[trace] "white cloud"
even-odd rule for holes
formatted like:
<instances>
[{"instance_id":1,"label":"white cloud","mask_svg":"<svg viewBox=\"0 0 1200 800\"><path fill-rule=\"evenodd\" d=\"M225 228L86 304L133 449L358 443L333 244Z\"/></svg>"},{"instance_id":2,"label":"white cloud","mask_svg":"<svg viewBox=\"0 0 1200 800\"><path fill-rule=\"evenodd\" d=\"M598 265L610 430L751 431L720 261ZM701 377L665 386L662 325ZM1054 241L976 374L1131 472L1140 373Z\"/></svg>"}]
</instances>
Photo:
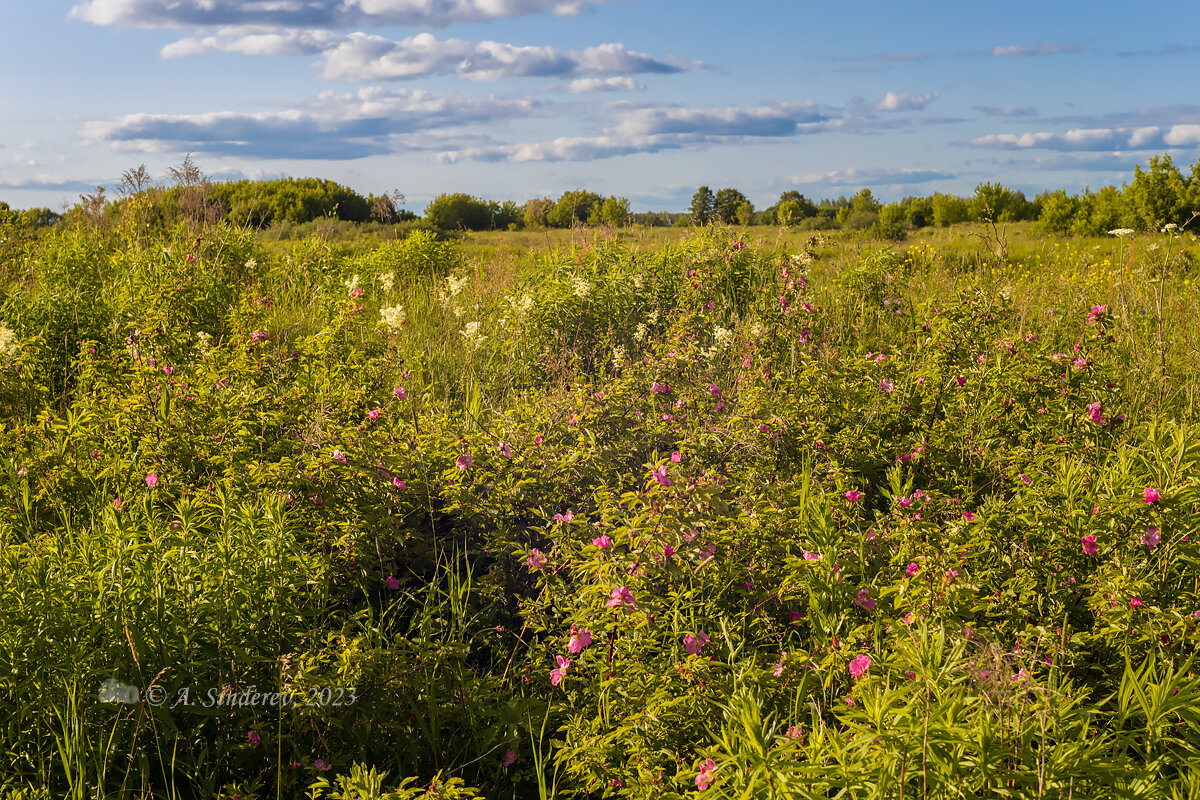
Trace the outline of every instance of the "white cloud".
<instances>
[{"instance_id":1,"label":"white cloud","mask_svg":"<svg viewBox=\"0 0 1200 800\"><path fill-rule=\"evenodd\" d=\"M241 112L216 112L197 114L129 114L110 121L93 121L85 124L80 132L85 141L110 145L118 149L204 153L252 156L259 158L297 158L343 160L414 148L411 134L526 117L540 109L538 100L437 95L424 91L386 91L372 87L351 94L323 93L306 107L281 111Z\"/></svg>"},{"instance_id":2,"label":"white cloud","mask_svg":"<svg viewBox=\"0 0 1200 800\"><path fill-rule=\"evenodd\" d=\"M173 28L257 25L262 26L343 28L394 25L444 27L455 23L476 22L548 12L559 15L575 15L584 7L614 0L426 0L85 0L71 8L70 17L101 25L123 25L146 28L166 27Z\"/></svg>"},{"instance_id":3,"label":"white cloud","mask_svg":"<svg viewBox=\"0 0 1200 800\"><path fill-rule=\"evenodd\" d=\"M781 103L748 108L734 107L700 109L688 108L645 108L626 113L616 126L615 133L631 136L643 136L661 134L700 134L708 136L784 137L826 128L833 122L828 114L812 102L802 103Z\"/></svg>"},{"instance_id":4,"label":"white cloud","mask_svg":"<svg viewBox=\"0 0 1200 800\"><path fill-rule=\"evenodd\" d=\"M914 96L906 92L897 93L889 91L875 106L873 110L882 111L892 111L921 110L930 102L938 97L937 92Z\"/></svg>"},{"instance_id":5,"label":"white cloud","mask_svg":"<svg viewBox=\"0 0 1200 800\"><path fill-rule=\"evenodd\" d=\"M1014 45L993 47L992 55L998 57L1031 56L1052 55L1066 53L1077 53L1082 52L1086 49L1080 45L1069 45L1053 42L1043 42L1033 46L1020 46Z\"/></svg>"},{"instance_id":6,"label":"white cloud","mask_svg":"<svg viewBox=\"0 0 1200 800\"><path fill-rule=\"evenodd\" d=\"M832 188L911 184L954 179L955 175L950 173L932 170L878 168L880 169L851 169L835 170L793 177L789 179L792 184L803 186Z\"/></svg>"},{"instance_id":7,"label":"white cloud","mask_svg":"<svg viewBox=\"0 0 1200 800\"><path fill-rule=\"evenodd\" d=\"M1125 150L1146 151L1196 144L1200 144L1200 124L1177 124L1165 128L1157 126L1142 126L1134 128L1102 128L1072 129L1064 133L1046 132L1030 132L1019 134L992 134L971 139L968 143L973 146L996 149L1042 149L1064 151L1116 152Z\"/></svg>"},{"instance_id":8,"label":"white cloud","mask_svg":"<svg viewBox=\"0 0 1200 800\"><path fill-rule=\"evenodd\" d=\"M571 81L566 87L567 91L573 93L583 93L601 91L640 91L646 89L645 85L627 76L616 76L607 78L582 78Z\"/></svg>"}]
</instances>

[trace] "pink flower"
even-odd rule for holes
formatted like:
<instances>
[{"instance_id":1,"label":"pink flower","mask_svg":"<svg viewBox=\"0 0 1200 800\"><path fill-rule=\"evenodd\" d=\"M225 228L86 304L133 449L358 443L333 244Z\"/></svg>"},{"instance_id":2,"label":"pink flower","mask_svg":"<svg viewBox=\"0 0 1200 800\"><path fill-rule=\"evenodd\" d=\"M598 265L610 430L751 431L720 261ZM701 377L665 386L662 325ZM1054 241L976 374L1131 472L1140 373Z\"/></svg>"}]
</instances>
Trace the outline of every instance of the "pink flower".
<instances>
[{"instance_id":1,"label":"pink flower","mask_svg":"<svg viewBox=\"0 0 1200 800\"><path fill-rule=\"evenodd\" d=\"M153 488L158 485L158 477L157 473L152 472L147 474L145 478L145 482L148 487Z\"/></svg>"},{"instance_id":2,"label":"pink flower","mask_svg":"<svg viewBox=\"0 0 1200 800\"><path fill-rule=\"evenodd\" d=\"M341 453L340 449L335 449L332 454L332 458L342 464L346 464L347 460L343 454Z\"/></svg>"},{"instance_id":3,"label":"pink flower","mask_svg":"<svg viewBox=\"0 0 1200 800\"><path fill-rule=\"evenodd\" d=\"M810 561L819 560L821 556L818 553L806 551L803 551L803 558Z\"/></svg>"},{"instance_id":4,"label":"pink flower","mask_svg":"<svg viewBox=\"0 0 1200 800\"><path fill-rule=\"evenodd\" d=\"M1104 423L1108 420L1101 414L1102 401L1097 401L1087 406L1088 415L1092 422L1099 425Z\"/></svg>"},{"instance_id":5,"label":"pink flower","mask_svg":"<svg viewBox=\"0 0 1200 800\"><path fill-rule=\"evenodd\" d=\"M861 654L850 662L849 667L849 671L853 679L858 679L867 671L871 664L871 658L867 655Z\"/></svg>"},{"instance_id":6,"label":"pink flower","mask_svg":"<svg viewBox=\"0 0 1200 800\"><path fill-rule=\"evenodd\" d=\"M610 600L606 603L606 607L632 608L636 608L636 603L633 593L625 586L621 586L613 589L610 595Z\"/></svg>"},{"instance_id":7,"label":"pink flower","mask_svg":"<svg viewBox=\"0 0 1200 800\"><path fill-rule=\"evenodd\" d=\"M561 513L556 513L553 518L555 522L561 522L568 523L573 520L573 512L569 509L565 514Z\"/></svg>"},{"instance_id":8,"label":"pink flower","mask_svg":"<svg viewBox=\"0 0 1200 800\"><path fill-rule=\"evenodd\" d=\"M1161 494L1156 488L1148 488L1144 490L1144 504L1152 504L1159 501Z\"/></svg>"},{"instance_id":9,"label":"pink flower","mask_svg":"<svg viewBox=\"0 0 1200 800\"><path fill-rule=\"evenodd\" d=\"M1085 367L1089 364L1088 360L1080 356L1075 358L1072 363L1077 369L1081 369Z\"/></svg>"},{"instance_id":10,"label":"pink flower","mask_svg":"<svg viewBox=\"0 0 1200 800\"><path fill-rule=\"evenodd\" d=\"M543 435L539 434L535 436L534 442L536 446L541 446L544 440Z\"/></svg>"},{"instance_id":11,"label":"pink flower","mask_svg":"<svg viewBox=\"0 0 1200 800\"><path fill-rule=\"evenodd\" d=\"M971 512L964 512L962 516L963 519L968 522L972 522L976 519L976 515Z\"/></svg>"},{"instance_id":12,"label":"pink flower","mask_svg":"<svg viewBox=\"0 0 1200 800\"><path fill-rule=\"evenodd\" d=\"M261 342L266 340L267 336L267 332L264 330L257 330L252 332L250 339L251 343L256 343Z\"/></svg>"},{"instance_id":13,"label":"pink flower","mask_svg":"<svg viewBox=\"0 0 1200 800\"><path fill-rule=\"evenodd\" d=\"M695 782L698 790L703 791L708 789L715 779L713 773L716 768L716 762L709 757L701 767L699 772L695 778Z\"/></svg>"},{"instance_id":14,"label":"pink flower","mask_svg":"<svg viewBox=\"0 0 1200 800\"><path fill-rule=\"evenodd\" d=\"M651 477L661 485L665 487L671 486L671 482L668 476L668 469L665 464L655 469L652 473Z\"/></svg>"},{"instance_id":15,"label":"pink flower","mask_svg":"<svg viewBox=\"0 0 1200 800\"><path fill-rule=\"evenodd\" d=\"M1031 485L1032 481L1025 473L1020 473L1017 477L1024 483L1027 485Z\"/></svg>"},{"instance_id":16,"label":"pink flower","mask_svg":"<svg viewBox=\"0 0 1200 800\"><path fill-rule=\"evenodd\" d=\"M684 636L683 641L687 654L692 655L697 655L701 653L702 648L710 642L710 637L703 633L694 635L690 633Z\"/></svg>"},{"instance_id":17,"label":"pink flower","mask_svg":"<svg viewBox=\"0 0 1200 800\"><path fill-rule=\"evenodd\" d=\"M112 503L113 508L118 511L122 510L123 505L123 501L118 496Z\"/></svg>"},{"instance_id":18,"label":"pink flower","mask_svg":"<svg viewBox=\"0 0 1200 800\"><path fill-rule=\"evenodd\" d=\"M1129 604L1131 609L1135 609L1139 608L1143 606L1143 602L1136 596L1131 599Z\"/></svg>"},{"instance_id":19,"label":"pink flower","mask_svg":"<svg viewBox=\"0 0 1200 800\"><path fill-rule=\"evenodd\" d=\"M363 290L360 288L356 288L350 291L350 296L355 298L363 296Z\"/></svg>"},{"instance_id":20,"label":"pink flower","mask_svg":"<svg viewBox=\"0 0 1200 800\"><path fill-rule=\"evenodd\" d=\"M381 409L373 409L368 412L368 417L373 421L378 419L381 414Z\"/></svg>"},{"instance_id":21,"label":"pink flower","mask_svg":"<svg viewBox=\"0 0 1200 800\"><path fill-rule=\"evenodd\" d=\"M511 447L506 443L502 442L498 447L498 451L504 458L509 459L513 459L513 453Z\"/></svg>"},{"instance_id":22,"label":"pink flower","mask_svg":"<svg viewBox=\"0 0 1200 800\"><path fill-rule=\"evenodd\" d=\"M876 606L876 602L870 595L870 590L867 588L863 588L859 592L855 601L855 604L866 610L875 610Z\"/></svg>"},{"instance_id":23,"label":"pink flower","mask_svg":"<svg viewBox=\"0 0 1200 800\"><path fill-rule=\"evenodd\" d=\"M580 629L571 633L568 645L568 653L577 654L590 645L593 641L591 633L588 629Z\"/></svg>"},{"instance_id":24,"label":"pink flower","mask_svg":"<svg viewBox=\"0 0 1200 800\"><path fill-rule=\"evenodd\" d=\"M406 482L398 478L392 477L392 485L398 489L406 489Z\"/></svg>"},{"instance_id":25,"label":"pink flower","mask_svg":"<svg viewBox=\"0 0 1200 800\"><path fill-rule=\"evenodd\" d=\"M962 376L957 376L956 379L960 387L965 385L966 381L967 381L966 377Z\"/></svg>"},{"instance_id":26,"label":"pink flower","mask_svg":"<svg viewBox=\"0 0 1200 800\"><path fill-rule=\"evenodd\" d=\"M322 759L316 759L313 765L317 770L324 771L329 771L332 767L328 764Z\"/></svg>"},{"instance_id":27,"label":"pink flower","mask_svg":"<svg viewBox=\"0 0 1200 800\"><path fill-rule=\"evenodd\" d=\"M397 387L393 389L393 393L396 398L400 400L403 400L407 399L406 389L402 387Z\"/></svg>"},{"instance_id":28,"label":"pink flower","mask_svg":"<svg viewBox=\"0 0 1200 800\"><path fill-rule=\"evenodd\" d=\"M552 685L558 686L568 670L571 660L561 656L556 656L556 661L559 667L550 672L550 676Z\"/></svg>"},{"instance_id":29,"label":"pink flower","mask_svg":"<svg viewBox=\"0 0 1200 800\"><path fill-rule=\"evenodd\" d=\"M904 620L905 625L912 625L918 618L914 612L910 612L905 615Z\"/></svg>"},{"instance_id":30,"label":"pink flower","mask_svg":"<svg viewBox=\"0 0 1200 800\"><path fill-rule=\"evenodd\" d=\"M1095 555L1098 553L1097 538L1095 535L1089 535L1081 537L1081 546L1084 553L1088 555Z\"/></svg>"},{"instance_id":31,"label":"pink flower","mask_svg":"<svg viewBox=\"0 0 1200 800\"><path fill-rule=\"evenodd\" d=\"M882 379L879 384L881 390L886 393L891 393L894 389L894 383L891 381L886 379Z\"/></svg>"},{"instance_id":32,"label":"pink flower","mask_svg":"<svg viewBox=\"0 0 1200 800\"><path fill-rule=\"evenodd\" d=\"M388 587L393 590L398 590L400 585L398 579L394 576L389 576L386 580Z\"/></svg>"},{"instance_id":33,"label":"pink flower","mask_svg":"<svg viewBox=\"0 0 1200 800\"><path fill-rule=\"evenodd\" d=\"M721 389L715 384L710 384L708 388L711 393L716 397L721 397L722 395Z\"/></svg>"},{"instance_id":34,"label":"pink flower","mask_svg":"<svg viewBox=\"0 0 1200 800\"><path fill-rule=\"evenodd\" d=\"M533 548L530 554L526 559L526 563L530 569L539 570L544 567L547 561L546 556L540 552L537 548Z\"/></svg>"},{"instance_id":35,"label":"pink flower","mask_svg":"<svg viewBox=\"0 0 1200 800\"><path fill-rule=\"evenodd\" d=\"M1154 549L1160 543L1161 539L1160 529L1156 527L1148 527L1140 540L1143 545L1150 549Z\"/></svg>"},{"instance_id":36,"label":"pink flower","mask_svg":"<svg viewBox=\"0 0 1200 800\"><path fill-rule=\"evenodd\" d=\"M668 384L661 384L656 381L653 381L651 386L652 392L660 394L670 394L670 389Z\"/></svg>"},{"instance_id":37,"label":"pink flower","mask_svg":"<svg viewBox=\"0 0 1200 800\"><path fill-rule=\"evenodd\" d=\"M463 454L458 457L456 461L456 465L461 472L473 466L473 459L471 455L467 454Z\"/></svg>"},{"instance_id":38,"label":"pink flower","mask_svg":"<svg viewBox=\"0 0 1200 800\"><path fill-rule=\"evenodd\" d=\"M901 498L898 502L901 507L907 508L911 506L913 502L911 498L906 496Z\"/></svg>"},{"instance_id":39,"label":"pink flower","mask_svg":"<svg viewBox=\"0 0 1200 800\"><path fill-rule=\"evenodd\" d=\"M856 490L850 490L845 493L846 499L852 502L856 502L860 500L864 495L860 492Z\"/></svg>"},{"instance_id":40,"label":"pink flower","mask_svg":"<svg viewBox=\"0 0 1200 800\"><path fill-rule=\"evenodd\" d=\"M607 549L611 544L611 539L606 535L601 535L601 536L593 539L591 544L601 549Z\"/></svg>"},{"instance_id":41,"label":"pink flower","mask_svg":"<svg viewBox=\"0 0 1200 800\"><path fill-rule=\"evenodd\" d=\"M507 748L501 762L502 767L508 767L515 763L517 756L515 752L512 748Z\"/></svg>"},{"instance_id":42,"label":"pink flower","mask_svg":"<svg viewBox=\"0 0 1200 800\"><path fill-rule=\"evenodd\" d=\"M1106 305L1093 305L1088 314L1087 319L1089 324L1095 324L1098 317L1102 316L1107 310Z\"/></svg>"},{"instance_id":43,"label":"pink flower","mask_svg":"<svg viewBox=\"0 0 1200 800\"><path fill-rule=\"evenodd\" d=\"M681 455L678 450L671 453L671 461L674 463L679 463L681 460Z\"/></svg>"},{"instance_id":44,"label":"pink flower","mask_svg":"<svg viewBox=\"0 0 1200 800\"><path fill-rule=\"evenodd\" d=\"M169 366L165 366L161 368L163 372L167 375L172 375L174 371L175 371L173 367Z\"/></svg>"},{"instance_id":45,"label":"pink flower","mask_svg":"<svg viewBox=\"0 0 1200 800\"><path fill-rule=\"evenodd\" d=\"M906 575L910 577L916 576L920 572L920 568L914 561L907 566L906 571Z\"/></svg>"},{"instance_id":46,"label":"pink flower","mask_svg":"<svg viewBox=\"0 0 1200 800\"><path fill-rule=\"evenodd\" d=\"M247 735L250 746L257 748L261 743L261 736L254 730L249 730Z\"/></svg>"}]
</instances>

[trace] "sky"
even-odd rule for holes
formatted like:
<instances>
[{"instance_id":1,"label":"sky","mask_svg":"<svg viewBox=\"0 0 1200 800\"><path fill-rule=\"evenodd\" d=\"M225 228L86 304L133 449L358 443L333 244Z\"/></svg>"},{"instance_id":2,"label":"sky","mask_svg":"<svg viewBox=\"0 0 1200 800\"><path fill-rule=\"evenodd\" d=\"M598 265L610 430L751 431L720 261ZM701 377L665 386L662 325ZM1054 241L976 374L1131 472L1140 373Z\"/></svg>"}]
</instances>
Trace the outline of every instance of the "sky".
<instances>
[{"instance_id":1,"label":"sky","mask_svg":"<svg viewBox=\"0 0 1200 800\"><path fill-rule=\"evenodd\" d=\"M1142 11L1114 2L811 2L804 0L59 0L0 0L0 199L17 208L48 207L59 212L101 184L114 191L124 171L142 165L162 184L187 155L213 180L301 177L329 178L365 194L400 191L418 214L438 194L455 192L518 202L580 188L630 199L633 210L684 211L698 186L738 188L759 208L793 188L814 199L850 195L867 186L882 200L941 192L969 195L982 182L998 182L1026 193L1123 184L1154 155L1169 154L1186 174L1200 154L1200 2L1159 2Z\"/></svg>"}]
</instances>

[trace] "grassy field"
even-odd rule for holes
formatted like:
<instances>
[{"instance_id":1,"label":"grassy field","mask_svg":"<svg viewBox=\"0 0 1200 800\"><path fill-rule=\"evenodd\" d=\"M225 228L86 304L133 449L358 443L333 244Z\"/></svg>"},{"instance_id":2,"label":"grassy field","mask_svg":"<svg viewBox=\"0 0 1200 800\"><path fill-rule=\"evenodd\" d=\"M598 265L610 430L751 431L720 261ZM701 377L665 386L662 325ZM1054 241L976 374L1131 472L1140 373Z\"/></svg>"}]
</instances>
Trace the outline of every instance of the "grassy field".
<instances>
[{"instance_id":1,"label":"grassy field","mask_svg":"<svg viewBox=\"0 0 1200 800\"><path fill-rule=\"evenodd\" d=\"M446 242L420 232L395 241L333 225L320 236L294 240L219 226L150 234L132 217L105 228L65 230L5 251L0 299L0 616L0 798L685 798L1200 798L1200 515L1200 320L1195 241L1189 234L1057 240L1026 226L934 229L890 243L848 234L728 228L486 233Z\"/></svg>"}]
</instances>

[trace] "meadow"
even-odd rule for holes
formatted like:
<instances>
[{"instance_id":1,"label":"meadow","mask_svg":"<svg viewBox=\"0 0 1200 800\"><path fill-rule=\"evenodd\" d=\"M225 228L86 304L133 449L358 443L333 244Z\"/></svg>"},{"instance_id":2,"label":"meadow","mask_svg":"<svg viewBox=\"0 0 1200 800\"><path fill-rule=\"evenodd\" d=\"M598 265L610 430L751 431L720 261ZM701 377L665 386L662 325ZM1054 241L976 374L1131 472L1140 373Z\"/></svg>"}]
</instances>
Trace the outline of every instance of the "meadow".
<instances>
[{"instance_id":1,"label":"meadow","mask_svg":"<svg viewBox=\"0 0 1200 800\"><path fill-rule=\"evenodd\" d=\"M0 619L0 798L79 798L1171 798L1200 798L1200 302L1200 247L1188 230L1058 239L1029 224L932 229L899 242L762 227L483 233L448 242L424 230L386 241L337 227L289 240L217 223L150 232L134 208L116 221L68 227L0 249Z\"/></svg>"}]
</instances>

